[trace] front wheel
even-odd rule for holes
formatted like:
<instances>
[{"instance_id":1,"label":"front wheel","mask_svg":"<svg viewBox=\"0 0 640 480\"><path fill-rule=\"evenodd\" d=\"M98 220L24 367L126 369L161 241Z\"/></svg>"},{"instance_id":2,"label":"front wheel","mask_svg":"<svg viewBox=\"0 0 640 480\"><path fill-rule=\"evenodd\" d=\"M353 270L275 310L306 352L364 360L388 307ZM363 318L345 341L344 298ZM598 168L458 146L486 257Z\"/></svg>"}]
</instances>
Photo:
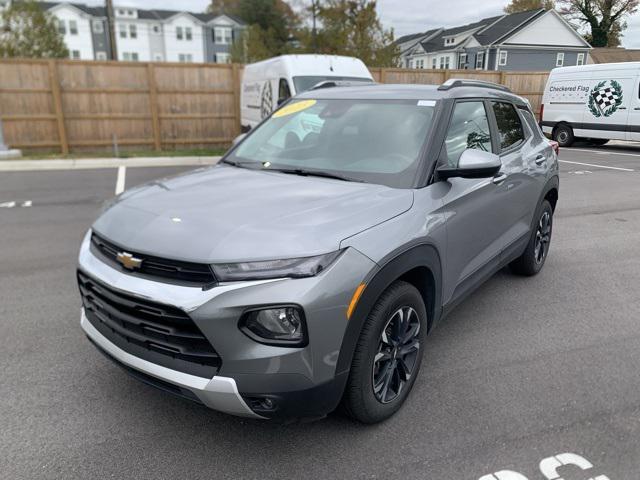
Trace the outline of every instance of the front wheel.
<instances>
[{"instance_id":1,"label":"front wheel","mask_svg":"<svg viewBox=\"0 0 640 480\"><path fill-rule=\"evenodd\" d=\"M554 129L553 134L553 139L558 143L560 147L570 147L573 143L575 139L574 135L573 130L569 125L565 124L560 124Z\"/></svg>"},{"instance_id":2,"label":"front wheel","mask_svg":"<svg viewBox=\"0 0 640 480\"><path fill-rule=\"evenodd\" d=\"M553 220L553 209L548 201L544 200L537 214L537 221L526 249L524 253L517 259L510 264L510 266L513 272L521 275L530 276L537 274L542 268L546 260L549 250L552 232Z\"/></svg>"},{"instance_id":3,"label":"front wheel","mask_svg":"<svg viewBox=\"0 0 640 480\"><path fill-rule=\"evenodd\" d=\"M427 315L425 305L419 291L409 283L398 281L390 286L380 297L368 316L357 344L343 400L343 406L349 416L363 423L377 423L391 416L401 407L413 386L420 367L427 326Z\"/></svg>"}]
</instances>

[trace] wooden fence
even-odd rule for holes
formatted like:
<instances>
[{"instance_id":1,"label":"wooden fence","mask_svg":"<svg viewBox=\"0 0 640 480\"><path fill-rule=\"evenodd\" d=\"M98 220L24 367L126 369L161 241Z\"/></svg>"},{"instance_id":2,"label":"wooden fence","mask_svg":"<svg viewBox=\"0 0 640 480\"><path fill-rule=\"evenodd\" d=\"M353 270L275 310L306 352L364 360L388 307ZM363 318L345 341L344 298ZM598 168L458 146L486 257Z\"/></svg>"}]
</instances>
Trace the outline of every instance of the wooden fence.
<instances>
[{"instance_id":1,"label":"wooden fence","mask_svg":"<svg viewBox=\"0 0 640 480\"><path fill-rule=\"evenodd\" d=\"M6 142L12 147L32 151L57 151L64 153L113 148L114 143L124 149L153 149L200 148L215 145L229 145L240 129L240 108L239 101L242 66L235 65L155 63L89 62L84 61L8 59L0 61L0 118L3 122ZM379 69L374 68L370 70L376 80L383 83L416 83L439 84L449 78L476 78L505 84L515 92L528 98L537 112L548 72L504 72L482 71Z\"/></svg>"}]
</instances>

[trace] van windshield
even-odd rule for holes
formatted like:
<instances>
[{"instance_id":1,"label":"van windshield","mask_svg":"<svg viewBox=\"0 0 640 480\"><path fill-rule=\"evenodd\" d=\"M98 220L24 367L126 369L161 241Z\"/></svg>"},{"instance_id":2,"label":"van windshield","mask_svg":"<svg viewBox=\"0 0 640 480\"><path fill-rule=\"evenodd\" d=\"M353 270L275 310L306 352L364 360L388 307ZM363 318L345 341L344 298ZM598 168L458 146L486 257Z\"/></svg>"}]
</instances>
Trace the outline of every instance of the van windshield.
<instances>
[{"instance_id":1,"label":"van windshield","mask_svg":"<svg viewBox=\"0 0 640 480\"><path fill-rule=\"evenodd\" d=\"M372 79L360 77L334 76L295 76L293 79L296 93L301 93L322 82L330 80L337 81L343 81L363 83L373 83Z\"/></svg>"},{"instance_id":2,"label":"van windshield","mask_svg":"<svg viewBox=\"0 0 640 480\"><path fill-rule=\"evenodd\" d=\"M334 175L347 180L381 184L399 188L412 188L417 170L421 149L431 127L435 102L429 102L428 106L416 100L310 100L296 100L277 111L225 158L225 162L248 168L279 170L286 173Z\"/></svg>"}]
</instances>

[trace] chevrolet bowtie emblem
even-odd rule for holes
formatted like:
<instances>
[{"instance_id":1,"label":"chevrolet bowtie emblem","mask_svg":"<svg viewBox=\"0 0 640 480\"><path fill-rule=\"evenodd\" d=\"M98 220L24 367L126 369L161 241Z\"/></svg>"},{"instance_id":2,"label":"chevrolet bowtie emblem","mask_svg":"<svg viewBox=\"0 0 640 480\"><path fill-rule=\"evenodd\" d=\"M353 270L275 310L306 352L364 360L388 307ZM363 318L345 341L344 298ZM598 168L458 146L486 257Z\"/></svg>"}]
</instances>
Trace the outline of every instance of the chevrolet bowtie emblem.
<instances>
[{"instance_id":1,"label":"chevrolet bowtie emblem","mask_svg":"<svg viewBox=\"0 0 640 480\"><path fill-rule=\"evenodd\" d=\"M116 257L117 261L123 265L123 267L129 270L139 269L141 266L143 260L135 257L131 253L125 252L119 252Z\"/></svg>"}]
</instances>

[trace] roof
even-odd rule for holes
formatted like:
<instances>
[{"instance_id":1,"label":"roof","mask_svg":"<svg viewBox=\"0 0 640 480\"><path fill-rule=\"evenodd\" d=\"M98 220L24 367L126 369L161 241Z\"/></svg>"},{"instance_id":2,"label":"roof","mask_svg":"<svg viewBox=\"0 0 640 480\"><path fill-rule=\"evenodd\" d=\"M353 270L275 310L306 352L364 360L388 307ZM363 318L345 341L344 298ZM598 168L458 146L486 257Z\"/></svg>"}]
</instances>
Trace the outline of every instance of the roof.
<instances>
[{"instance_id":1,"label":"roof","mask_svg":"<svg viewBox=\"0 0 640 480\"><path fill-rule=\"evenodd\" d=\"M526 105L525 101L517 95L499 90L476 86L464 86L443 90L438 90L439 85L403 84L373 84L358 86L328 88L303 92L296 97L300 99L333 99L366 100L435 100L453 98L475 98L479 97L507 99L521 105Z\"/></svg>"},{"instance_id":2,"label":"roof","mask_svg":"<svg viewBox=\"0 0 640 480\"><path fill-rule=\"evenodd\" d=\"M242 26L246 23L236 16L225 13L218 15L207 13L196 13L178 10L151 9L151 10L132 7L126 7L137 11L138 19L149 20L165 20L179 14L184 13L192 16L204 23L208 23L214 19L222 16L226 16ZM94 7L79 3L67 2L40 2L40 4L46 11L59 5L66 4L70 5L87 14L98 17L106 17L106 8L102 6ZM114 6L115 10L121 6Z\"/></svg>"},{"instance_id":3,"label":"roof","mask_svg":"<svg viewBox=\"0 0 640 480\"><path fill-rule=\"evenodd\" d=\"M462 26L454 27L442 30L438 35L428 40L420 43L425 51L426 52L431 52L447 50L453 50L459 47L459 44L449 45L445 45L444 38L458 35L462 33L479 29L490 25L502 17L500 16L486 18L474 23L468 24Z\"/></svg>"},{"instance_id":4,"label":"roof","mask_svg":"<svg viewBox=\"0 0 640 480\"><path fill-rule=\"evenodd\" d=\"M503 16L478 33L474 35L477 41L482 45L491 45L504 37L516 29L522 26L546 11L544 8L515 13Z\"/></svg>"},{"instance_id":5,"label":"roof","mask_svg":"<svg viewBox=\"0 0 640 480\"><path fill-rule=\"evenodd\" d=\"M640 49L610 48L594 48L589 53L594 63L599 64L605 63L628 62L636 62L640 61Z\"/></svg>"}]
</instances>

